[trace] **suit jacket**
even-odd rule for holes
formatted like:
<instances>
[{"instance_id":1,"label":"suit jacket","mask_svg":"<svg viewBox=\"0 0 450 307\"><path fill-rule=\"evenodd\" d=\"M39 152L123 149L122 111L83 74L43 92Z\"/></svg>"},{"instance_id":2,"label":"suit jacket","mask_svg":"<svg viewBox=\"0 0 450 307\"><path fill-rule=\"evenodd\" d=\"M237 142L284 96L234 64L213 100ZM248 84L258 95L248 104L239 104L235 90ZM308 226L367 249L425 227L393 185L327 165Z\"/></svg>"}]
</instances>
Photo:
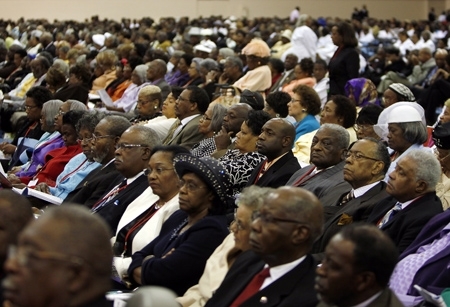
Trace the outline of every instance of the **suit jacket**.
<instances>
[{"instance_id":1,"label":"suit jacket","mask_svg":"<svg viewBox=\"0 0 450 307\"><path fill-rule=\"evenodd\" d=\"M388 195L385 189L386 187L386 182L381 181L361 196L353 199L344 205L338 206L343 197L340 197L333 206L329 206L325 207L325 211L328 209L334 209L334 214L329 219L325 221L324 230L322 234L313 246L313 253L319 253L324 252L326 246L333 236L341 230L341 228L354 222L365 222L368 218L374 207L380 200L385 199Z\"/></svg>"},{"instance_id":2,"label":"suit jacket","mask_svg":"<svg viewBox=\"0 0 450 307\"><path fill-rule=\"evenodd\" d=\"M248 181L246 186L250 186L254 184L258 186L265 187L269 187L276 188L285 185L288 180L292 175L295 172L300 169L300 166L297 159L293 155L292 151L289 151L269 168L255 184L255 181L262 167L263 167L264 161L259 164L253 171Z\"/></svg>"},{"instance_id":3,"label":"suit jacket","mask_svg":"<svg viewBox=\"0 0 450 307\"><path fill-rule=\"evenodd\" d=\"M292 68L292 70L282 82L280 81L283 79L283 75L280 77L270 89L270 93L276 92L279 91L279 88L284 86L284 85L289 83L293 80L295 79L294 71Z\"/></svg>"},{"instance_id":4,"label":"suit jacket","mask_svg":"<svg viewBox=\"0 0 450 307\"><path fill-rule=\"evenodd\" d=\"M146 177L143 173L125 188L121 191L118 194L95 211L98 214L103 217L110 227L112 232L112 236L115 235L119 221L129 204L132 202L148 188L148 183L147 176ZM112 184L107 191L108 194L117 184ZM106 192L105 194L101 199L106 196Z\"/></svg>"},{"instance_id":5,"label":"suit jacket","mask_svg":"<svg viewBox=\"0 0 450 307\"><path fill-rule=\"evenodd\" d=\"M109 190L107 190L110 186L112 184L116 185L118 180L119 182L123 177L116 169L113 162L104 167L100 167L94 170L81 181L75 189L65 198L64 203L69 202L82 204L90 208Z\"/></svg>"},{"instance_id":6,"label":"suit jacket","mask_svg":"<svg viewBox=\"0 0 450 307\"><path fill-rule=\"evenodd\" d=\"M442 205L440 200L434 191L425 194L421 197L410 204L404 209L400 211L388 222L381 228L393 241L401 254L409 245L410 245L430 219L436 215L442 212ZM394 207L397 201L394 197L389 197L375 206L367 221L376 224L381 220L388 211Z\"/></svg>"},{"instance_id":7,"label":"suit jacket","mask_svg":"<svg viewBox=\"0 0 450 307\"><path fill-rule=\"evenodd\" d=\"M342 95L346 95L344 88L347 81L354 78L358 78L359 74L359 55L356 48L349 47L345 47L340 50L338 49L331 59L329 63L329 77L330 81L329 96L338 94Z\"/></svg>"},{"instance_id":8,"label":"suit jacket","mask_svg":"<svg viewBox=\"0 0 450 307\"><path fill-rule=\"evenodd\" d=\"M180 145L190 149L204 138L204 135L199 132L198 127L199 122L201 118L199 114L198 116L189 121L186 125L184 125L179 133L173 138L164 143L164 145Z\"/></svg>"},{"instance_id":9,"label":"suit jacket","mask_svg":"<svg viewBox=\"0 0 450 307\"><path fill-rule=\"evenodd\" d=\"M316 195L324 206L334 205L341 195L350 191L352 187L344 180L343 173L343 168L346 161L342 161L331 168L322 171L302 182L297 186L305 189ZM301 178L306 174L307 174L316 166L310 165L295 172L285 185L292 186Z\"/></svg>"},{"instance_id":10,"label":"suit jacket","mask_svg":"<svg viewBox=\"0 0 450 307\"><path fill-rule=\"evenodd\" d=\"M394 293L389 288L385 288L382 292L375 300L370 303L367 307L404 307L404 306L399 300ZM319 307L328 307L330 306L322 302L321 302L316 306Z\"/></svg>"},{"instance_id":11,"label":"suit jacket","mask_svg":"<svg viewBox=\"0 0 450 307\"><path fill-rule=\"evenodd\" d=\"M157 86L161 89L162 101L164 101L170 93L171 92L171 88L169 84L165 81L164 77L160 79L155 83L153 85Z\"/></svg>"},{"instance_id":12,"label":"suit jacket","mask_svg":"<svg viewBox=\"0 0 450 307\"><path fill-rule=\"evenodd\" d=\"M436 254L425 262L415 274L411 285L417 284L420 286L433 293L439 294L450 285L450 249L448 245L444 250ZM416 253L420 247L431 243L440 238L440 231L450 223L450 210L446 210L445 212L437 215L430 220L411 244L399 257L400 261L408 256L408 255ZM411 286L407 293L408 295L419 296L418 292Z\"/></svg>"},{"instance_id":13,"label":"suit jacket","mask_svg":"<svg viewBox=\"0 0 450 307\"><path fill-rule=\"evenodd\" d=\"M317 298L314 286L316 263L310 255L307 255L305 259L298 265L268 286L258 292L240 305L242 307L250 307L263 306L268 307L272 306L285 307L300 306L304 307L317 305ZM231 267L225 278L220 286L212 297L204 307L228 307L238 296L258 272L262 270L265 264L256 254L251 251L247 251L239 256Z\"/></svg>"}]
</instances>

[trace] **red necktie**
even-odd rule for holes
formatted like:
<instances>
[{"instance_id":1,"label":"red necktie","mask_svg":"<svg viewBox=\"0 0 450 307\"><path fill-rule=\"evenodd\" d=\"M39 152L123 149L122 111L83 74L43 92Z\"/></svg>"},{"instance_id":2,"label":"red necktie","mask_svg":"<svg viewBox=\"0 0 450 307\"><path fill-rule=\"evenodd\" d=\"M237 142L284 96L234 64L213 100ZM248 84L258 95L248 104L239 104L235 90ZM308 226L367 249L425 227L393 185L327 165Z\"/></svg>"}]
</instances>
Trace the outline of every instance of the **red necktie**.
<instances>
[{"instance_id":1,"label":"red necktie","mask_svg":"<svg viewBox=\"0 0 450 307\"><path fill-rule=\"evenodd\" d=\"M265 268L253 277L253 278L246 287L240 294L233 302L230 306L231 307L237 307L239 306L248 299L259 291L266 278L270 276L269 267Z\"/></svg>"}]
</instances>

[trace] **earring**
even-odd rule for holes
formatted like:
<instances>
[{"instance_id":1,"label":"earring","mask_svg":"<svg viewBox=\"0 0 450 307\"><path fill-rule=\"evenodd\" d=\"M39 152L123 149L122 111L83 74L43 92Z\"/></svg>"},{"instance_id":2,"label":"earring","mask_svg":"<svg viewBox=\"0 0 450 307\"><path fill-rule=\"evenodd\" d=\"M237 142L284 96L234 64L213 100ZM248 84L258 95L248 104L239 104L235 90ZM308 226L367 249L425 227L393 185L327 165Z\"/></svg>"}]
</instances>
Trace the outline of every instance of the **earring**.
<instances>
[{"instance_id":1,"label":"earring","mask_svg":"<svg viewBox=\"0 0 450 307\"><path fill-rule=\"evenodd\" d=\"M154 108L154 110L157 110L158 108L159 107L155 105Z\"/></svg>"},{"instance_id":2,"label":"earring","mask_svg":"<svg viewBox=\"0 0 450 307\"><path fill-rule=\"evenodd\" d=\"M276 118L280 118L280 114L276 113Z\"/></svg>"},{"instance_id":3,"label":"earring","mask_svg":"<svg viewBox=\"0 0 450 307\"><path fill-rule=\"evenodd\" d=\"M261 65L261 62L258 62L258 65Z\"/></svg>"},{"instance_id":4,"label":"earring","mask_svg":"<svg viewBox=\"0 0 450 307\"><path fill-rule=\"evenodd\" d=\"M305 113L306 111L306 109L302 109L302 112Z\"/></svg>"}]
</instances>

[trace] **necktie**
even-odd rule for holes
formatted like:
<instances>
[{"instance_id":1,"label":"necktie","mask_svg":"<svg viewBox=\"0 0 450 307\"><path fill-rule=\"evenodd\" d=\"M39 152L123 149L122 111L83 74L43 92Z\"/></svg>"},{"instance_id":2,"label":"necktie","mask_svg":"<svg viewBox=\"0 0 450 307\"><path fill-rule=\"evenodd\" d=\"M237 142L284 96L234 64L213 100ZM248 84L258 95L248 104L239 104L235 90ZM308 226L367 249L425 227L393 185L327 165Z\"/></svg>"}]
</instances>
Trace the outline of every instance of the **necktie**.
<instances>
[{"instance_id":1,"label":"necktie","mask_svg":"<svg viewBox=\"0 0 450 307\"><path fill-rule=\"evenodd\" d=\"M164 145L167 145L173 138L176 135L175 132L181 125L181 122L178 118L171 127L169 131L167 136L166 137L163 142Z\"/></svg>"},{"instance_id":2,"label":"necktie","mask_svg":"<svg viewBox=\"0 0 450 307\"><path fill-rule=\"evenodd\" d=\"M313 171L317 168L313 167L310 170L301 177L295 182L290 186L294 186L296 187L300 186L303 183L308 180L316 174L318 173L314 173L313 175Z\"/></svg>"},{"instance_id":3,"label":"necktie","mask_svg":"<svg viewBox=\"0 0 450 307\"><path fill-rule=\"evenodd\" d=\"M246 287L240 294L233 302L230 306L231 307L237 307L239 306L248 299L259 291L266 278L270 276L269 267L266 267L261 271L253 277L253 278Z\"/></svg>"},{"instance_id":4,"label":"necktie","mask_svg":"<svg viewBox=\"0 0 450 307\"><path fill-rule=\"evenodd\" d=\"M126 188L127 184L127 179L124 179L120 184L116 186L108 193L101 199L96 203L93 205L92 210L94 212L96 212L102 208L105 204L116 196L122 190Z\"/></svg>"},{"instance_id":5,"label":"necktie","mask_svg":"<svg viewBox=\"0 0 450 307\"><path fill-rule=\"evenodd\" d=\"M340 203L341 206L344 205L354 198L353 191L351 191L345 195L342 199Z\"/></svg>"},{"instance_id":6,"label":"necktie","mask_svg":"<svg viewBox=\"0 0 450 307\"><path fill-rule=\"evenodd\" d=\"M397 202L393 208L387 212L380 222L378 223L378 227L381 228L391 220L398 212L402 210L402 204L399 202Z\"/></svg>"}]
</instances>

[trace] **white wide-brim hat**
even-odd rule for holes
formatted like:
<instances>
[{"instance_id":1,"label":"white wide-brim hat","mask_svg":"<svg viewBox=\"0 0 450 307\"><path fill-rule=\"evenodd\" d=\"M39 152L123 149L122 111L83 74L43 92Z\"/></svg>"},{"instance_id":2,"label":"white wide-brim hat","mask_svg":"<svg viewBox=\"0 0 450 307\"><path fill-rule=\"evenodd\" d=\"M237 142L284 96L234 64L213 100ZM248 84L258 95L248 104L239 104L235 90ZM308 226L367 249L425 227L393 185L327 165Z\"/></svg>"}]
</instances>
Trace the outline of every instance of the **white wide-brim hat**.
<instances>
[{"instance_id":1,"label":"white wide-brim hat","mask_svg":"<svg viewBox=\"0 0 450 307\"><path fill-rule=\"evenodd\" d=\"M391 123L419 122L422 122L426 127L426 122L424 113L424 109L418 103L414 102L399 102L395 103L382 111L374 128L375 133L379 136L384 140L386 140L388 132L388 124Z\"/></svg>"}]
</instances>

